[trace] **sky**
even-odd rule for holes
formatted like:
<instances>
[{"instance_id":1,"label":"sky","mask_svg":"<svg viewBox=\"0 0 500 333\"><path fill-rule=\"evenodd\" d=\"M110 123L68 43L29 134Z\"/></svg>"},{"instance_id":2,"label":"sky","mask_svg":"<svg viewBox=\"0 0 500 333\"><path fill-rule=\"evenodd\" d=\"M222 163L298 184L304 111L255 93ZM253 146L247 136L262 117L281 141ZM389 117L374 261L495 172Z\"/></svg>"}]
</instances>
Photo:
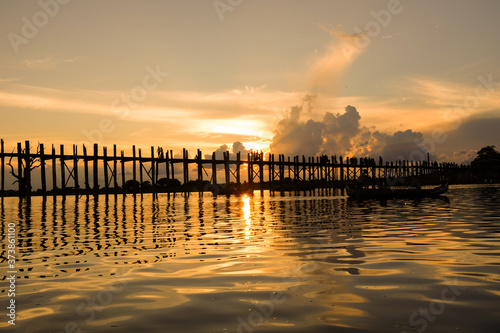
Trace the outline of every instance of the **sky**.
<instances>
[{"instance_id":1,"label":"sky","mask_svg":"<svg viewBox=\"0 0 500 333\"><path fill-rule=\"evenodd\" d=\"M194 155L197 148L208 154L213 151L255 149L290 155L382 156L385 160L406 159L421 160L428 152L437 161L469 162L480 148L490 144L500 147L500 46L498 42L500 1L422 0L354 1L308 0L190 0L180 1L158 0L64 0L4 1L0 2L0 135L9 150L25 140L50 144L116 145L120 148L159 146L176 151L186 148Z\"/></svg>"}]
</instances>

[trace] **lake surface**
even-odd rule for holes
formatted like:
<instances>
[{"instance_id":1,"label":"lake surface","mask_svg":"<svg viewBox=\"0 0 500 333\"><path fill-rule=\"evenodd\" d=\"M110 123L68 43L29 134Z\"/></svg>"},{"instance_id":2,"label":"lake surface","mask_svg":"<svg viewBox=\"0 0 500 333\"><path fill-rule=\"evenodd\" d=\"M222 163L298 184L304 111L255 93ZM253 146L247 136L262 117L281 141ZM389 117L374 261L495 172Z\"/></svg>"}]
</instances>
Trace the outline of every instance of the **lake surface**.
<instances>
[{"instance_id":1,"label":"lake surface","mask_svg":"<svg viewBox=\"0 0 500 333\"><path fill-rule=\"evenodd\" d=\"M52 199L33 198L29 206L15 198L5 198L0 205L0 220L2 231L2 258L6 257L9 222L16 225L15 297L9 297L8 261L1 261L0 330L17 332L410 332L498 332L500 319L500 186L476 186L452 186L446 197L411 200L402 199L354 201L336 195L283 195L257 192L252 196L174 196L161 195L155 202L150 195L101 198L97 201L71 197ZM15 327L9 326L6 307L15 299L16 310Z\"/></svg>"}]
</instances>

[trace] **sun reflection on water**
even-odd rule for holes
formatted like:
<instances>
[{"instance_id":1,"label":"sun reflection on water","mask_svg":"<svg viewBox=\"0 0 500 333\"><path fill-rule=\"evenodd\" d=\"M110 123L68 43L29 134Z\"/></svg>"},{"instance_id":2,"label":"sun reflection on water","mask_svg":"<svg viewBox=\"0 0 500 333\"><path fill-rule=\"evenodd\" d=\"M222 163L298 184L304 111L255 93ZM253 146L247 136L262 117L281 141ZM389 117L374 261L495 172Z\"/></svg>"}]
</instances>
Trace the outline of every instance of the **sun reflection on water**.
<instances>
[{"instance_id":1,"label":"sun reflection on water","mask_svg":"<svg viewBox=\"0 0 500 333\"><path fill-rule=\"evenodd\" d=\"M275 333L285 331L278 326L289 325L289 332L316 332L348 328L366 331L373 327L380 327L380 333L396 328L409 330L408 317L415 311L439 299L443 289L451 282L467 287L453 304L446 303L446 313L432 324L432 331L446 331L446 327L457 322L454 318L469 318L462 313L476 311L493 318L499 293L499 275L495 269L500 231L498 208L500 193L497 189L451 188L449 202L436 199L418 200L352 201L337 197L294 195L287 196L256 193L241 196L197 197L159 195L157 202L146 196L109 198L96 201L33 198L30 206L19 205L16 198L6 198L0 202L0 228L5 229L12 220L20 221L16 227L19 271L15 301L25 305L16 315L33 332L62 331L66 322L75 321L81 330L95 331L102 327L127 332L168 327L177 332L237 330L243 319L248 326L241 327ZM256 316L267 314L260 327L251 325ZM0 304L8 301L8 289L4 289L0 295ZM460 327L464 330L478 324L461 320ZM495 325L497 320L484 321L483 328ZM0 234L0 243L7 244L5 232ZM90 310L96 311L96 317L90 322ZM10 325L4 320L0 328Z\"/></svg>"},{"instance_id":2,"label":"sun reflection on water","mask_svg":"<svg viewBox=\"0 0 500 333\"><path fill-rule=\"evenodd\" d=\"M251 223L252 225L251 216L251 212L250 197L246 194L242 196L243 204L243 209L242 207L243 212L243 216L245 221L245 239L249 239L251 234Z\"/></svg>"}]
</instances>

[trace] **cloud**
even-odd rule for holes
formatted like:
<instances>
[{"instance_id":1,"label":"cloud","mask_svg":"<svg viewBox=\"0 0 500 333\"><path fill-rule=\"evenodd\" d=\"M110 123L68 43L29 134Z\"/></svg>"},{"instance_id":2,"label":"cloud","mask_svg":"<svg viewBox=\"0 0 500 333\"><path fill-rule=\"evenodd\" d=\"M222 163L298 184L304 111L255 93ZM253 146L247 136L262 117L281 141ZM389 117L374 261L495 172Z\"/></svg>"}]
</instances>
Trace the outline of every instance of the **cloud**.
<instances>
[{"instance_id":1,"label":"cloud","mask_svg":"<svg viewBox=\"0 0 500 333\"><path fill-rule=\"evenodd\" d=\"M17 81L20 79L16 78L0 78L0 84L4 83L8 83Z\"/></svg>"},{"instance_id":2,"label":"cloud","mask_svg":"<svg viewBox=\"0 0 500 333\"><path fill-rule=\"evenodd\" d=\"M449 115L458 114L462 117L471 117L492 110L496 110L500 102L500 92L499 85L496 78L491 74L483 74L477 76L476 80L469 84L465 84L423 76L402 78L395 80L391 83L386 85L385 89L390 90L396 98L389 101L385 107L390 108L411 111L421 120L419 120L407 113L403 113L401 118L410 119L412 122L425 120L433 126L440 124L447 127L454 126L456 122L456 117Z\"/></svg>"},{"instance_id":3,"label":"cloud","mask_svg":"<svg viewBox=\"0 0 500 333\"><path fill-rule=\"evenodd\" d=\"M252 150L246 148L242 142L236 140L231 146L231 147L226 144L222 145L214 151L217 160L222 160L224 156L224 153L229 152L229 159L234 161L236 158L236 154L240 152L241 159L246 160L248 153L252 152ZM218 171L224 169L224 165L218 163L217 168ZM206 159L212 159L212 154L205 154L204 157Z\"/></svg>"},{"instance_id":4,"label":"cloud","mask_svg":"<svg viewBox=\"0 0 500 333\"><path fill-rule=\"evenodd\" d=\"M336 27L320 25L320 28L326 31L334 38L326 47L324 53L315 53L312 58L309 70L309 89L313 92L326 92L331 93L336 91L339 79L341 75L358 56L362 53L363 49L357 46L357 42L363 38L364 33L356 34L347 34L341 24Z\"/></svg>"},{"instance_id":5,"label":"cloud","mask_svg":"<svg viewBox=\"0 0 500 333\"><path fill-rule=\"evenodd\" d=\"M348 105L342 114L329 112L325 112L321 120L303 119L304 111L310 112L316 104L317 94L322 93L335 94L341 75L362 52L364 48L359 46L365 32L354 34L347 34L342 26L330 26L320 25L320 27L334 37L326 47L323 53L317 53L312 57L309 72L309 88L311 93L302 98L302 103L291 107L279 122L275 130L270 147L270 151L290 155L349 155L360 154L364 156L371 156L376 152L390 157L389 151L383 151L384 144L390 146L392 136L360 125L361 117L355 107ZM408 137L404 144L399 147L392 143L395 152L403 152L403 146L408 147L411 140L419 135L414 132L395 135L398 140L401 136ZM416 143L412 143L411 148L415 148Z\"/></svg>"},{"instance_id":6,"label":"cloud","mask_svg":"<svg viewBox=\"0 0 500 333\"><path fill-rule=\"evenodd\" d=\"M465 119L457 129L449 132L449 139L455 143L459 143L462 145L482 145L480 144L488 145L500 143L500 115L500 109L495 112L498 116L476 116Z\"/></svg>"},{"instance_id":7,"label":"cloud","mask_svg":"<svg viewBox=\"0 0 500 333\"><path fill-rule=\"evenodd\" d=\"M318 151L323 142L322 133L324 127L323 123L314 121L310 119L307 122L301 121L300 117L304 107L311 111L313 98L311 95L306 95L303 99L302 105L292 106L289 112L278 124L270 147L271 151L287 155L315 155Z\"/></svg>"},{"instance_id":8,"label":"cloud","mask_svg":"<svg viewBox=\"0 0 500 333\"><path fill-rule=\"evenodd\" d=\"M322 146L322 153L330 153L334 151L351 151L353 144L350 140L357 136L360 131L360 126L359 121L361 118L355 107L348 105L345 109L345 113L335 115L326 111L323 121L325 125L323 132L324 142Z\"/></svg>"},{"instance_id":9,"label":"cloud","mask_svg":"<svg viewBox=\"0 0 500 333\"><path fill-rule=\"evenodd\" d=\"M278 124L270 148L273 153L279 153L287 155L303 155L307 156L324 155L337 155L376 158L380 155L384 160L393 161L398 159L407 160L421 160L426 159L427 149L421 145L423 134L419 132L415 132L410 129L393 133L386 133L378 131L375 127L370 128L360 125L361 116L354 106L348 105L342 114L337 113L325 112L323 119L319 121L301 119L302 113L308 99L304 98L302 105L293 106L285 116Z\"/></svg>"},{"instance_id":10,"label":"cloud","mask_svg":"<svg viewBox=\"0 0 500 333\"><path fill-rule=\"evenodd\" d=\"M453 161L454 161L459 164L467 164L471 162L477 155L477 150L472 149L470 150L465 150L457 151L453 152Z\"/></svg>"},{"instance_id":11,"label":"cloud","mask_svg":"<svg viewBox=\"0 0 500 333\"><path fill-rule=\"evenodd\" d=\"M410 129L403 131L398 131L392 134L383 133L379 133L380 137L379 143L372 148L372 157L381 156L385 161L406 160L410 160L415 161L426 160L428 150L420 144L423 142L423 134L419 132L414 132Z\"/></svg>"},{"instance_id":12,"label":"cloud","mask_svg":"<svg viewBox=\"0 0 500 333\"><path fill-rule=\"evenodd\" d=\"M433 148L439 156L441 155L440 160L447 161L454 161L458 163L465 163L469 162L475 157L475 153L484 146L491 145L500 146L500 123L499 110L496 110L462 119L457 128L444 132L442 142L436 142ZM429 133L427 136L430 137Z\"/></svg>"},{"instance_id":13,"label":"cloud","mask_svg":"<svg viewBox=\"0 0 500 333\"><path fill-rule=\"evenodd\" d=\"M250 153L253 150L249 149L246 149L246 148L242 142L237 141L233 143L231 150L233 154L239 153L243 155Z\"/></svg>"},{"instance_id":14,"label":"cloud","mask_svg":"<svg viewBox=\"0 0 500 333\"><path fill-rule=\"evenodd\" d=\"M68 63L73 63L83 58L83 57L64 58L52 56L47 56L47 57L35 59L28 59L24 61L24 65L30 69L43 70L50 70L56 68L58 65Z\"/></svg>"},{"instance_id":15,"label":"cloud","mask_svg":"<svg viewBox=\"0 0 500 333\"><path fill-rule=\"evenodd\" d=\"M228 145L224 144L214 151L214 152L217 159L222 159L224 153L230 150L230 148ZM208 154L204 157L209 158L212 156L209 154Z\"/></svg>"},{"instance_id":16,"label":"cloud","mask_svg":"<svg viewBox=\"0 0 500 333\"><path fill-rule=\"evenodd\" d=\"M9 80L0 82L0 109L11 112L30 111L56 124L63 114L69 119L73 118L72 124L81 124L82 129L74 128L74 136L72 140L80 141L82 130L92 130L99 125L99 117L109 119L116 125L116 131L106 136L106 141L117 142L123 140L121 128L126 128L149 138L152 128L162 129L153 141L178 140L180 135L185 135L181 141L205 149L209 144L213 147L237 141L246 142L252 141L262 143L272 137L272 130L284 111L283 105L288 105L297 99L298 92L286 92L267 89L265 86L241 88L215 92L172 90L156 90L149 93L146 99L126 112L116 112L112 105L123 94L130 94L130 90L121 91L109 90L57 89L20 84ZM25 133L17 131L16 135L23 137L38 130L35 123L29 128L25 126ZM83 120L97 119L94 126L88 128ZM141 139L138 135L134 140Z\"/></svg>"},{"instance_id":17,"label":"cloud","mask_svg":"<svg viewBox=\"0 0 500 333\"><path fill-rule=\"evenodd\" d=\"M150 92L144 101L135 103L137 106L129 108L126 116L130 119L136 121L146 120L159 121L167 119L189 118L193 121L200 120L216 119L222 121L230 119L239 120L243 126L247 126L250 121L258 121L261 127L269 127L269 116L275 114L277 121L283 110L283 105L288 105L298 98L299 93L268 90L263 87L248 87L217 92L170 90L155 90ZM133 87L128 91L105 90L58 89L26 85L11 83L12 79L7 81L0 81L0 107L4 106L18 108L44 109L48 111L99 114L107 116L124 116L113 109L113 102L120 99L123 94L129 94ZM235 126L234 122L222 126Z\"/></svg>"}]
</instances>

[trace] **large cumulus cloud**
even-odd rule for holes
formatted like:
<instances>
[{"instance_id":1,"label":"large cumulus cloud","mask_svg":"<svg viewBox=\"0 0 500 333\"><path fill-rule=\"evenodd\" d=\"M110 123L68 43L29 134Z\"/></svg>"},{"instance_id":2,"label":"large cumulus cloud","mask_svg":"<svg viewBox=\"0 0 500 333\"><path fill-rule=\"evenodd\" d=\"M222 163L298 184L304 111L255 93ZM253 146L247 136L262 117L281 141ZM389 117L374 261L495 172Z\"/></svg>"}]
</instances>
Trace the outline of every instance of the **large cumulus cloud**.
<instances>
[{"instance_id":1,"label":"large cumulus cloud","mask_svg":"<svg viewBox=\"0 0 500 333\"><path fill-rule=\"evenodd\" d=\"M324 155L339 155L348 156L382 158L387 161L391 161L400 159L407 160L426 160L427 149L420 143L424 141L422 133L409 130L392 133L379 132L375 127L370 128L360 125L361 116L355 107L350 105L346 106L344 112L335 114L326 111L321 122L310 119L302 119L303 111L311 108L311 98L306 96L302 104L293 106L278 124L274 134L270 148L273 153L281 153L287 155L303 155L307 156Z\"/></svg>"}]
</instances>

